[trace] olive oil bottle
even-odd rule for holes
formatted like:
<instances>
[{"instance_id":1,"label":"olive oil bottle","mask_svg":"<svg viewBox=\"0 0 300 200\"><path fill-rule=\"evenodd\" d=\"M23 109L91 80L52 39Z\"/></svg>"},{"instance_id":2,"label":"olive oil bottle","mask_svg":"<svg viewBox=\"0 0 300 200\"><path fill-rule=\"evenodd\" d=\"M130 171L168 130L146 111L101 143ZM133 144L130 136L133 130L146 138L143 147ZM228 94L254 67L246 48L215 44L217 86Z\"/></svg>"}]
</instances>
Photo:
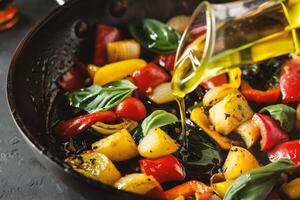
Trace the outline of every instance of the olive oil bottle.
<instances>
[{"instance_id":1,"label":"olive oil bottle","mask_svg":"<svg viewBox=\"0 0 300 200\"><path fill-rule=\"evenodd\" d=\"M182 40L177 56L177 60L172 80L172 86L173 94L177 97L182 98L188 93L192 91L202 82L212 77L224 72L233 67L237 67L243 64L249 64L272 58L278 56L290 53L300 54L300 0L286 1L275 0L265 1L249 1L225 4L223 6L228 14L225 16L219 16L225 13L218 10L223 8L219 5L215 6L207 3L206 9L210 9L208 13L210 16L207 17L205 26L206 30L206 34L199 35L191 44L187 45ZM187 38L191 35L193 30L198 27L199 13L195 13L192 19L196 23L188 27L183 37ZM234 16L230 16L230 12L238 9L239 6L244 13ZM213 21L208 24L208 20Z\"/></svg>"},{"instance_id":2,"label":"olive oil bottle","mask_svg":"<svg viewBox=\"0 0 300 200\"><path fill-rule=\"evenodd\" d=\"M193 91L202 82L221 73L223 73L233 67L238 67L244 64L250 64L286 54L293 53L300 54L300 0L291 0L287 1L279 0L251 0L249 1L240 1L232 3L220 4L211 4L207 2L201 3L192 15L190 25L186 28L177 52L175 68L172 80L172 88L173 94L177 99L181 114L182 127L181 140L181 155L183 160L188 159L188 148L187 135L185 127L185 116L184 99L185 95ZM193 42L186 44L192 38Z\"/></svg>"}]
</instances>

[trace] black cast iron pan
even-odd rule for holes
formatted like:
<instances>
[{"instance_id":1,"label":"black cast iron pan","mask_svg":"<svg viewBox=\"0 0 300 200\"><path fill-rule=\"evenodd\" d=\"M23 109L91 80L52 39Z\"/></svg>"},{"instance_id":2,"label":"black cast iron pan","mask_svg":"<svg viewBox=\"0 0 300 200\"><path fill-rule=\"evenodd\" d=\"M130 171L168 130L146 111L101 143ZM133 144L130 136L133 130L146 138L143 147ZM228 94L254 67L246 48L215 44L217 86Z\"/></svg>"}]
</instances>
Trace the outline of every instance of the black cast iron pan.
<instances>
[{"instance_id":1,"label":"black cast iron pan","mask_svg":"<svg viewBox=\"0 0 300 200\"><path fill-rule=\"evenodd\" d=\"M7 92L11 112L20 131L32 148L41 162L55 172L64 181L80 192L89 199L145 199L143 197L124 192L91 180L73 171L62 161L66 156L61 144L56 141L50 129L57 121L65 118L68 111L62 96L63 92L57 86L56 81L59 76L79 61L91 64L94 44L94 28L96 23L105 23L121 27L125 27L127 23L133 20L145 17L160 19L165 20L175 15L182 14L190 14L200 2L199 0L86 0L72 0L53 12L36 26L26 37L18 47L11 63L8 77Z\"/></svg>"}]
</instances>

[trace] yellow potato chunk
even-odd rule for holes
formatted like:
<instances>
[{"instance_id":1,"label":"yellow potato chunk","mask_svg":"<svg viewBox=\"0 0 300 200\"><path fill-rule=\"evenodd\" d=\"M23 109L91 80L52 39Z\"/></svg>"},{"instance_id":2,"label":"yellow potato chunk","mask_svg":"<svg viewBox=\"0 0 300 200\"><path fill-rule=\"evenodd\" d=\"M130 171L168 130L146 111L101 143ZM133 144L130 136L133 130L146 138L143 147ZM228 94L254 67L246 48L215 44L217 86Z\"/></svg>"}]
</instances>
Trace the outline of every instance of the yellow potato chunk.
<instances>
[{"instance_id":1,"label":"yellow potato chunk","mask_svg":"<svg viewBox=\"0 0 300 200\"><path fill-rule=\"evenodd\" d=\"M255 168L260 167L259 163L258 162L254 156L247 150L241 147L236 146L232 146L230 150L223 166L223 172L226 180L231 180L235 179L246 172Z\"/></svg>"},{"instance_id":2,"label":"yellow potato chunk","mask_svg":"<svg viewBox=\"0 0 300 200\"><path fill-rule=\"evenodd\" d=\"M244 122L251 118L253 116L253 112L246 100L242 95L241 93L236 93L234 94L230 94L228 95L222 100L213 106L209 111L209 118L211 122L215 128L216 131L225 135L227 135L232 131L235 129Z\"/></svg>"},{"instance_id":3,"label":"yellow potato chunk","mask_svg":"<svg viewBox=\"0 0 300 200\"><path fill-rule=\"evenodd\" d=\"M154 187L159 186L159 183L155 180L153 176L148 176L144 174L140 173L134 173L125 176L118 180L114 185L117 189L125 190L126 191L138 194L143 195L145 194L154 188Z\"/></svg>"},{"instance_id":4,"label":"yellow potato chunk","mask_svg":"<svg viewBox=\"0 0 300 200\"><path fill-rule=\"evenodd\" d=\"M241 136L245 143L247 147L248 148L252 147L259 139L260 137L260 133L259 128L251 119L249 120L248 120L239 126L235 131L237 133Z\"/></svg>"},{"instance_id":5,"label":"yellow potato chunk","mask_svg":"<svg viewBox=\"0 0 300 200\"><path fill-rule=\"evenodd\" d=\"M159 128L155 128L155 129L150 130L148 134L143 138L138 146L138 151L141 156L152 159L157 158L174 153L178 150L179 146L169 135Z\"/></svg>"},{"instance_id":6,"label":"yellow potato chunk","mask_svg":"<svg viewBox=\"0 0 300 200\"><path fill-rule=\"evenodd\" d=\"M113 161L121 161L130 159L138 155L137 147L135 143L135 142L130 134L126 129L123 129L111 135L92 144L92 149L95 151L103 154Z\"/></svg>"},{"instance_id":7,"label":"yellow potato chunk","mask_svg":"<svg viewBox=\"0 0 300 200\"><path fill-rule=\"evenodd\" d=\"M204 95L203 100L203 105L206 106L212 106L219 102L223 99L229 94L233 94L238 93L240 92L236 89L229 86L231 85L226 84L225 85L219 86L211 89Z\"/></svg>"}]
</instances>

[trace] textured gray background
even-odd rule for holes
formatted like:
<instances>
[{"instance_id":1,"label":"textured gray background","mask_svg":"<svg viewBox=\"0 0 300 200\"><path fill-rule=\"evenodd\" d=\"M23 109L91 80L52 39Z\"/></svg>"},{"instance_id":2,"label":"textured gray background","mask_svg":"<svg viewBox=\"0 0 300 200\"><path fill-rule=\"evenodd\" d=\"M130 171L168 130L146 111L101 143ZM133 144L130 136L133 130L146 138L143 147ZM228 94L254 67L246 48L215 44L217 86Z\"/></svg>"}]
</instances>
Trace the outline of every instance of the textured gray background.
<instances>
[{"instance_id":1,"label":"textured gray background","mask_svg":"<svg viewBox=\"0 0 300 200\"><path fill-rule=\"evenodd\" d=\"M8 31L0 32L0 118L0 200L50 200L54 199L65 200L84 200L77 192L66 186L49 171L37 161L15 126L10 114L6 99L6 80L9 64L17 45L32 26L58 6L54 0L14 0L20 9L21 18L16 27Z\"/></svg>"}]
</instances>

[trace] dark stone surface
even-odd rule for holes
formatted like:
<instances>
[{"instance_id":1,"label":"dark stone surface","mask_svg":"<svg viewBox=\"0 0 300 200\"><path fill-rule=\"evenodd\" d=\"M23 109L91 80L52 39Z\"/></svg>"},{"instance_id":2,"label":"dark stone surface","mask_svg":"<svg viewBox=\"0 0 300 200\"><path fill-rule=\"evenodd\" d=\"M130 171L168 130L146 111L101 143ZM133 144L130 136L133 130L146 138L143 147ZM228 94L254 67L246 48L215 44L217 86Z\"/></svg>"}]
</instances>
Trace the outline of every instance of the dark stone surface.
<instances>
[{"instance_id":1,"label":"dark stone surface","mask_svg":"<svg viewBox=\"0 0 300 200\"><path fill-rule=\"evenodd\" d=\"M53 199L68 200L74 199L81 200L85 199L75 191L63 184L61 180L57 179L53 174L37 161L29 147L26 143L17 129L10 114L6 98L6 79L9 66L11 59L18 44L25 35L34 25L36 23L58 6L54 0L15 0L16 4L19 6L21 15L20 20L16 27L8 31L0 32L0 200L16 200L20 199L25 200L51 200Z\"/></svg>"}]
</instances>

